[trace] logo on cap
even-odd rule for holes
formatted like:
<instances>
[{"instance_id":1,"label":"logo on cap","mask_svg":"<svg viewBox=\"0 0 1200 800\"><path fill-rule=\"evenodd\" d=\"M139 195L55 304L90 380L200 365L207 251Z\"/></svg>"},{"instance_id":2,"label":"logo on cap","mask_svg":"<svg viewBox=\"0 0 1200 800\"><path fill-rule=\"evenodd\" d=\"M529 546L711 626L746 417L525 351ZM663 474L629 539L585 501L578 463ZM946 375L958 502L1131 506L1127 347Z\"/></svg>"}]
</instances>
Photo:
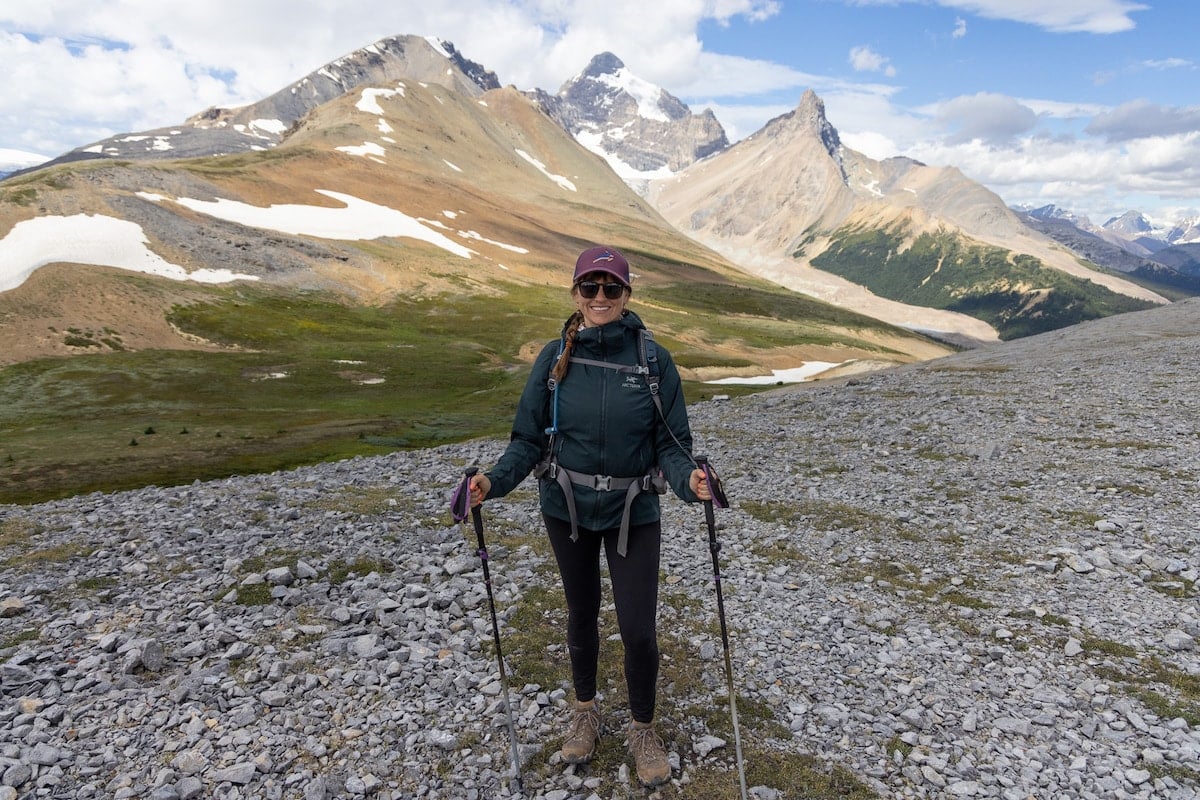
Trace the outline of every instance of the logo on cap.
<instances>
[{"instance_id":1,"label":"logo on cap","mask_svg":"<svg viewBox=\"0 0 1200 800\"><path fill-rule=\"evenodd\" d=\"M610 262L615 260L615 256L610 251L606 250L592 258L592 264L603 262Z\"/></svg>"}]
</instances>

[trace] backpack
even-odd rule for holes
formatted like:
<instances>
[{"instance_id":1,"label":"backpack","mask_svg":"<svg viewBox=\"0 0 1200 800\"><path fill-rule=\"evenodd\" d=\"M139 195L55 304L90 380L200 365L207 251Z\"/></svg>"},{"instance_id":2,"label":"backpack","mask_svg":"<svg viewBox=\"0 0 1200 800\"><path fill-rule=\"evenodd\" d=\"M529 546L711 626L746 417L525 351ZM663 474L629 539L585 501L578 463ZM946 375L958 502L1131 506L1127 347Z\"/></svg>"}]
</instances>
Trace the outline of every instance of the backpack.
<instances>
[{"instance_id":1,"label":"backpack","mask_svg":"<svg viewBox=\"0 0 1200 800\"><path fill-rule=\"evenodd\" d=\"M549 437L546 455L534 468L534 477L556 481L562 489L570 518L572 542L579 538L572 483L601 491L625 491L626 497L617 550L622 557L626 554L630 511L634 499L640 492L649 491L662 495L666 492L667 484L661 470L655 467L647 475L635 477L620 477L582 474L560 466L554 453L554 440L558 430L557 401L557 382L551 374L547 378L547 387L551 393L551 426L544 431ZM572 356L569 363L577 363L643 375L660 418L666 424L659 388L659 368L656 344L650 331L642 327L638 332L639 365L627 365ZM565 338L560 342L559 357L565 348Z\"/></svg>"}]
</instances>

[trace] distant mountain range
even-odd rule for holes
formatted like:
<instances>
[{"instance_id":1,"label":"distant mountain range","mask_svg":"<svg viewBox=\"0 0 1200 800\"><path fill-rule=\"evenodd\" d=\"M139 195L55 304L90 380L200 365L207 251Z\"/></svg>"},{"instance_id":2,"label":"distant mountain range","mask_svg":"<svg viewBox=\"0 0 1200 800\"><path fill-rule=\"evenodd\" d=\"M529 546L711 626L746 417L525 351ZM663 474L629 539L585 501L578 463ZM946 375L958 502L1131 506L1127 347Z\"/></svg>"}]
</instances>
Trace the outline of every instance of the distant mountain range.
<instances>
[{"instance_id":1,"label":"distant mountain range","mask_svg":"<svg viewBox=\"0 0 1200 800\"><path fill-rule=\"evenodd\" d=\"M1097 226L1085 216L1078 215L1054 205L1047 205L1035 208L1014 207L1032 226L1070 247L1096 264L1126 273L1157 274L1159 280L1178 283L1193 292L1200 286L1200 217L1187 218L1169 227L1153 225L1144 215L1132 211ZM1192 280L1181 281L1172 271Z\"/></svg>"},{"instance_id":2,"label":"distant mountain range","mask_svg":"<svg viewBox=\"0 0 1200 800\"><path fill-rule=\"evenodd\" d=\"M931 167L906 158L873 160L844 146L817 96L807 91L797 108L732 146L712 112L694 113L675 97L630 73L616 54L601 53L554 94L501 87L495 75L438 39L397 35L350 53L256 103L237 109L210 108L172 127L111 136L0 182L0 231L41 215L99 212L143 226L157 256L194 268L298 284L320 283L360 293L355 277L340 271L334 280L325 259L302 255L314 249L260 230L250 260L221 246L208 254L194 245L212 237L182 232L218 214L219 203L262 206L315 203L312 191L366 201L427 223L466 198L485 204L490 232L470 231L482 241L544 240L582 229L622 231L608 236L668 259L689 248L672 235L629 232L628 226L596 221L630 213L655 229L666 225L720 256L722 274L762 279L904 328L962 344L1019 336L1167 301L1167 292L1194 292L1187 258L1094 269L1082 262L1073 238L1054 235L1046 219L1008 209L996 195L952 167ZM502 257L530 275L566 258L560 242L548 250L512 245ZM1154 231L1129 239L1137 220L1114 222L1106 236L1137 242ZM343 259L373 269L371 256L358 248ZM322 252L341 247L335 235L316 234ZM547 197L538 182L550 179L565 196ZM1183 243L1196 234L1194 225L1170 236ZM96 165L84 172L62 170L74 164ZM393 276L380 291L409 281ZM169 175L151 165L177 165ZM295 230L305 243L315 234Z\"/></svg>"}]
</instances>

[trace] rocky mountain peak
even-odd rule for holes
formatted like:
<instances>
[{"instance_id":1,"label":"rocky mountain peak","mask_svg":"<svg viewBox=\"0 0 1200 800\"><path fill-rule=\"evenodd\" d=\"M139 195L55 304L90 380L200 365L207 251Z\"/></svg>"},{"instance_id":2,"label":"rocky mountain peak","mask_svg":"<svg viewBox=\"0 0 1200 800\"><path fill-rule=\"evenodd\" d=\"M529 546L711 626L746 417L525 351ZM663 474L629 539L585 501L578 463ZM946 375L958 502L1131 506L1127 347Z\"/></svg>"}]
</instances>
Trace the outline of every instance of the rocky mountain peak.
<instances>
[{"instance_id":1,"label":"rocky mountain peak","mask_svg":"<svg viewBox=\"0 0 1200 800\"><path fill-rule=\"evenodd\" d=\"M605 158L614 170L633 185L649 177L661 177L678 171L711 154L727 148L729 144L724 130L710 110L696 115L681 101L660 87L633 74L614 53L604 52L593 57L584 70L564 83L556 95L537 90L527 94L551 117L584 146Z\"/></svg>"},{"instance_id":2,"label":"rocky mountain peak","mask_svg":"<svg viewBox=\"0 0 1200 800\"><path fill-rule=\"evenodd\" d=\"M603 52L593 57L587 66L579 76L581 78L593 78L604 75L614 74L625 67L624 62L614 54L610 52Z\"/></svg>"},{"instance_id":3,"label":"rocky mountain peak","mask_svg":"<svg viewBox=\"0 0 1200 800\"><path fill-rule=\"evenodd\" d=\"M455 48L451 42L445 41L438 42L445 51L450 61L456 66L475 84L484 91L502 88L495 72L487 69L482 65L467 58Z\"/></svg>"},{"instance_id":4,"label":"rocky mountain peak","mask_svg":"<svg viewBox=\"0 0 1200 800\"><path fill-rule=\"evenodd\" d=\"M1073 223L1078 223L1081 217L1068 210L1053 204L1048 204L1035 208L1029 209L1025 212L1034 218L1041 220L1064 220Z\"/></svg>"},{"instance_id":5,"label":"rocky mountain peak","mask_svg":"<svg viewBox=\"0 0 1200 800\"><path fill-rule=\"evenodd\" d=\"M1192 244L1200 242L1200 216L1192 216L1181 220L1168 230L1165 237L1167 242L1173 245L1182 244Z\"/></svg>"},{"instance_id":6,"label":"rocky mountain peak","mask_svg":"<svg viewBox=\"0 0 1200 800\"><path fill-rule=\"evenodd\" d=\"M809 89L804 92L795 113L795 121L818 136L831 156L836 155L841 147L840 138L836 129L826 118L824 103L813 90Z\"/></svg>"},{"instance_id":7,"label":"rocky mountain peak","mask_svg":"<svg viewBox=\"0 0 1200 800\"><path fill-rule=\"evenodd\" d=\"M1153 228L1149 221L1139 211L1129 211L1120 216L1112 218L1104 223L1103 228L1126 235L1133 235L1151 232Z\"/></svg>"},{"instance_id":8,"label":"rocky mountain peak","mask_svg":"<svg viewBox=\"0 0 1200 800\"><path fill-rule=\"evenodd\" d=\"M798 105L794 110L772 120L763 129L774 138L790 139L794 137L813 138L819 140L827 153L840 163L841 140L836 129L826 118L824 103L813 90L809 89L804 92Z\"/></svg>"}]
</instances>

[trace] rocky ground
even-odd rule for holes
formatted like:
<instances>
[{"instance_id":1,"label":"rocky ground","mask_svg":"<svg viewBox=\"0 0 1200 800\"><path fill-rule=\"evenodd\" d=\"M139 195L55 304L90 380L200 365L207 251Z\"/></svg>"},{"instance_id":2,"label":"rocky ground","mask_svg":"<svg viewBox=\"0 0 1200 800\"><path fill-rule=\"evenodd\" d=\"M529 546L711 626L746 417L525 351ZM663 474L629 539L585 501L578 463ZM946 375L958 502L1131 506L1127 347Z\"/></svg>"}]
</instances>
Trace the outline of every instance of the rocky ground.
<instances>
[{"instance_id":1,"label":"rocky ground","mask_svg":"<svg viewBox=\"0 0 1200 800\"><path fill-rule=\"evenodd\" d=\"M752 796L763 798L805 797L782 770L762 770L763 753L814 756L849 772L880 798L1194 798L1200 781L1200 615L1195 600L1200 474L1200 303L1190 301L894 370L691 407L697 443L723 474L733 507L718 512L721 567ZM34 506L0 506L0 798L481 798L515 796L485 590L471 533L448 524L446 498L465 464L491 465L504 443L490 440L187 486L90 495ZM552 639L531 652L530 618L555 620L554 581L528 487L484 508L526 796L556 800L636 796L626 763L580 771L557 762L553 746L568 695L561 675L530 680L536 666L562 664L562 645ZM734 749L727 717L696 710L728 703L705 530L699 508L665 500L660 721L676 770L662 797L692 797L712 772L730 771ZM605 688L612 740L626 720L615 680Z\"/></svg>"}]
</instances>

